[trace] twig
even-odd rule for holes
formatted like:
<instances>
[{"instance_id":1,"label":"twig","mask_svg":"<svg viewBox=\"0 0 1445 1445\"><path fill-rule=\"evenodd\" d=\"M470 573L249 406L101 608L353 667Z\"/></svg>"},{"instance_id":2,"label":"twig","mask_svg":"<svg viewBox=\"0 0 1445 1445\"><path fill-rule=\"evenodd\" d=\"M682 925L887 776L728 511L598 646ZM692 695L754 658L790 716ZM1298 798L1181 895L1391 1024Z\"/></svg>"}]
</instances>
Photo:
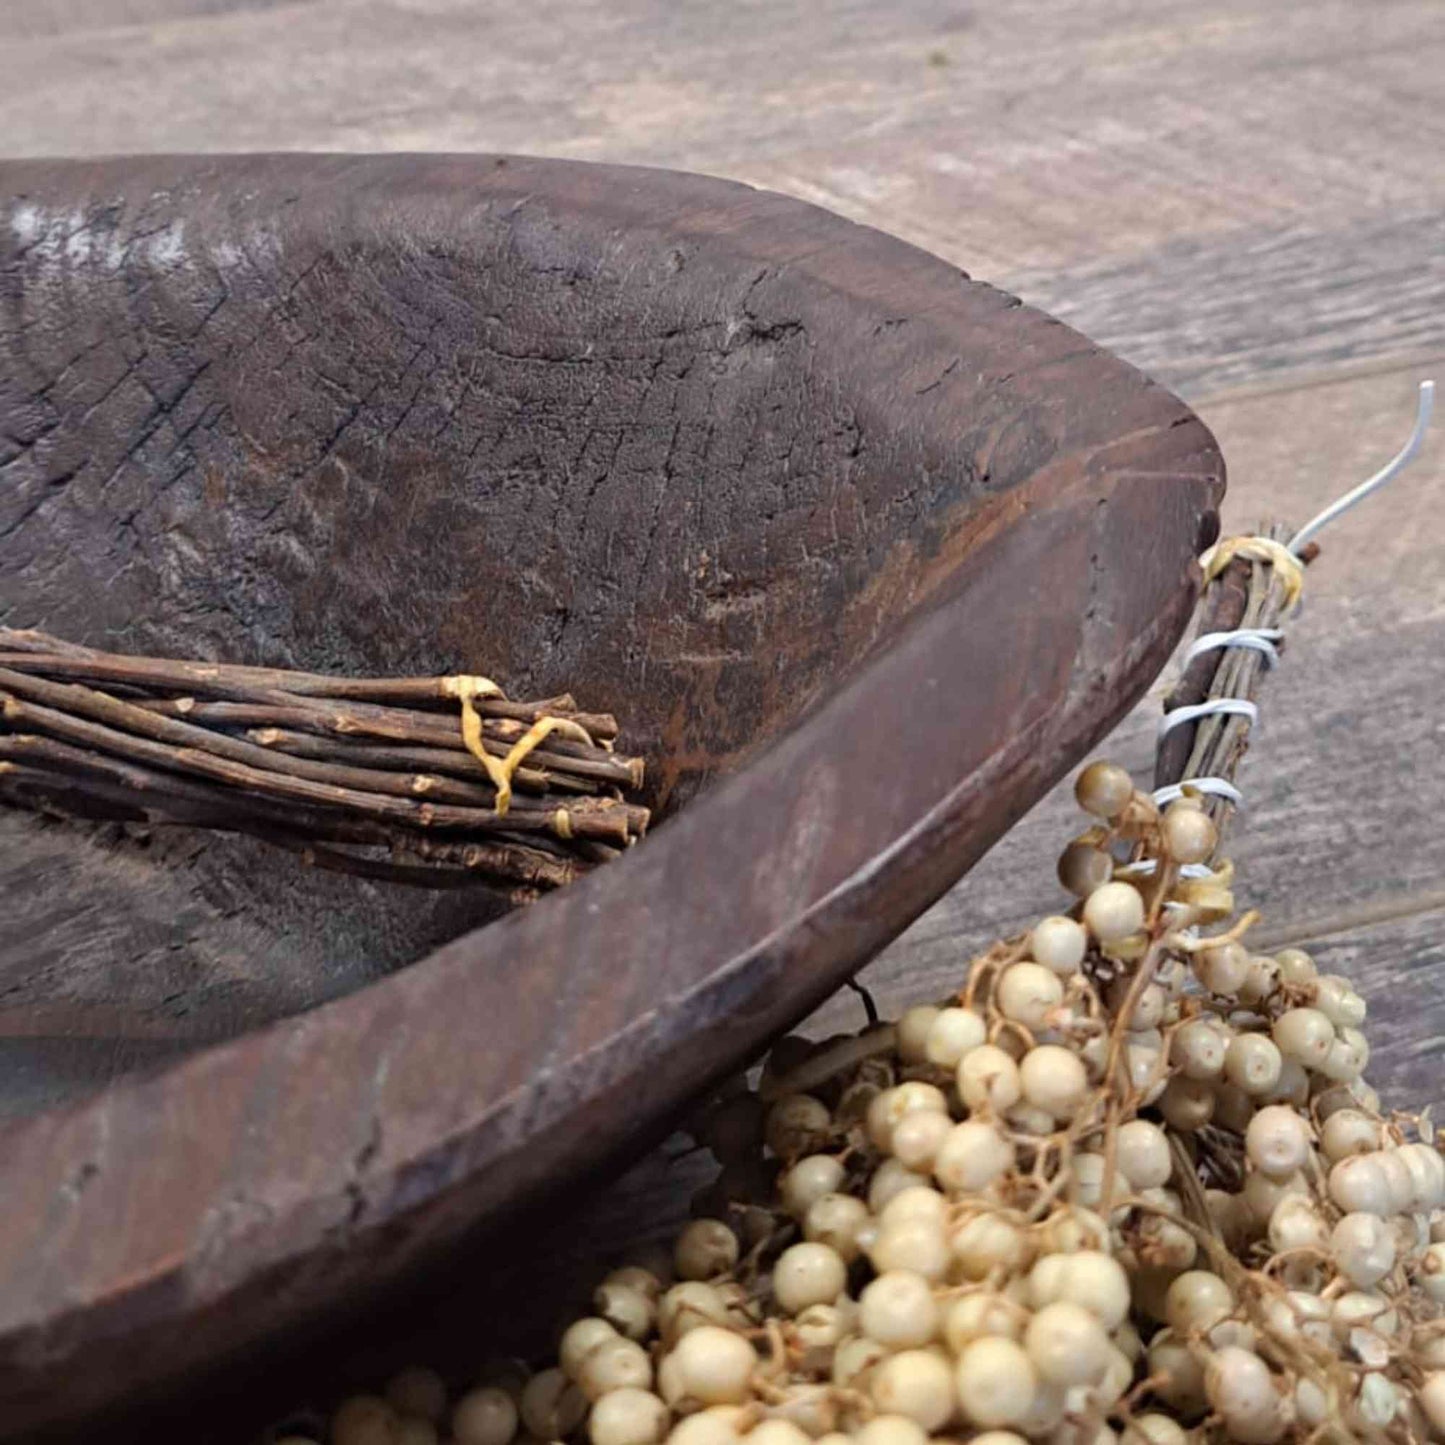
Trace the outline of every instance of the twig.
<instances>
[{"instance_id":1,"label":"twig","mask_svg":"<svg viewBox=\"0 0 1445 1445\"><path fill-rule=\"evenodd\" d=\"M272 752L350 765L391 770L448 774L484 783L490 787L485 770L469 752L435 747L371 744L273 727L249 728L245 739ZM524 791L544 792L550 789L594 795L600 791L601 783L567 773L522 767L513 776L514 785Z\"/></svg>"},{"instance_id":2,"label":"twig","mask_svg":"<svg viewBox=\"0 0 1445 1445\"><path fill-rule=\"evenodd\" d=\"M471 676L340 678L285 669L127 656L69 643L40 632L0 628L0 764L6 796L52 811L244 832L288 849L312 864L384 881L445 887L491 881L514 903L570 881L589 865L614 859L646 830L649 811L622 796L643 783L643 761L614 753L615 718L581 712L570 694L530 702L511 701L490 680Z\"/></svg>"},{"instance_id":3,"label":"twig","mask_svg":"<svg viewBox=\"0 0 1445 1445\"><path fill-rule=\"evenodd\" d=\"M0 647L26 653L50 654L59 653L74 657L86 657L94 655L93 650L33 629L14 629L0 626Z\"/></svg>"},{"instance_id":4,"label":"twig","mask_svg":"<svg viewBox=\"0 0 1445 1445\"><path fill-rule=\"evenodd\" d=\"M469 757L455 723L439 716L360 704L336 704L325 700L292 698L279 702L199 702L191 698L135 699L135 705L158 715L229 729L280 729L353 739L372 738L401 744L433 747ZM538 769L570 773L634 789L643 785L643 762L556 737L530 755L535 767L527 770L535 778ZM484 720L483 744L490 754L502 758L525 729L510 720Z\"/></svg>"},{"instance_id":5,"label":"twig","mask_svg":"<svg viewBox=\"0 0 1445 1445\"><path fill-rule=\"evenodd\" d=\"M85 813L84 803L91 797L127 809L133 820L159 824L168 822L245 833L277 842L282 834L295 841L306 838L351 845L381 847L390 852L454 863L474 873L485 872L537 889L563 886L580 876L576 860L511 840L442 844L419 833L376 822L361 822L322 810L303 810L265 798L242 796L46 738L24 735L0 735L0 781L41 789L66 803L68 811ZM421 882L420 876L394 874L388 881Z\"/></svg>"},{"instance_id":6,"label":"twig","mask_svg":"<svg viewBox=\"0 0 1445 1445\"><path fill-rule=\"evenodd\" d=\"M155 767L186 772L266 795L346 810L418 828L480 832L549 832L561 836L587 837L624 846L631 840L641 809L609 799L582 798L565 808L516 808L502 820L489 808L436 804L250 765L214 747L216 735L203 733L205 742L180 741L174 733L161 743L1 693L5 722ZM91 696L70 700L78 709L92 709L95 716L125 716L129 705L74 685L44 684ZM144 714L159 730L188 729L189 725ZM0 688L13 676L0 669ZM33 688L38 680L26 678L21 681Z\"/></svg>"},{"instance_id":7,"label":"twig","mask_svg":"<svg viewBox=\"0 0 1445 1445\"><path fill-rule=\"evenodd\" d=\"M372 857L321 844L281 827L269 827L229 814L193 817L184 825L179 817L143 818L148 826L198 825L253 837L301 856L308 865L384 882L431 888L472 887L486 889L513 906L536 900L538 889L522 884L509 885L496 878L468 869L399 863L385 857ZM89 782L83 790L77 789L76 779L0 760L0 789L17 794L28 803L43 802L64 816L96 817L116 821L137 821L134 808L124 806L124 791ZM117 806L113 813L103 806L107 798L114 798Z\"/></svg>"},{"instance_id":8,"label":"twig","mask_svg":"<svg viewBox=\"0 0 1445 1445\"><path fill-rule=\"evenodd\" d=\"M1248 722L1237 714L1220 714L1203 719L1198 725L1185 776L1231 776L1247 747ZM1287 607L1287 587L1276 568L1257 561L1251 563L1248 598L1240 626L1250 628L1272 628L1282 619ZM1206 700L1229 698L1254 699L1265 665L1260 653L1240 649L1223 649ZM1276 525L1263 535L1282 537L1287 529Z\"/></svg>"},{"instance_id":9,"label":"twig","mask_svg":"<svg viewBox=\"0 0 1445 1445\"><path fill-rule=\"evenodd\" d=\"M339 700L456 704L451 677L403 678L350 678L273 668L126 656L68 644L39 632L0 628L0 648L22 654L27 664L58 676L171 687L177 691L222 697L248 697L258 689L285 692L295 696ZM530 723L546 716L563 716L578 723L594 737L614 738L618 725L612 715L579 713L570 694L554 698L521 702L499 697L478 697L474 702L481 715ZM20 659L0 656L0 665L13 666ZM47 654L38 650L44 645L53 649Z\"/></svg>"},{"instance_id":10,"label":"twig","mask_svg":"<svg viewBox=\"0 0 1445 1445\"><path fill-rule=\"evenodd\" d=\"M1197 634L1241 629L1275 629L1291 609L1290 579L1268 562L1235 558L1206 593ZM1219 712L1172 729L1157 751L1155 788L1179 781L1210 777L1232 780L1249 746L1250 719L1237 713ZM1253 649L1226 647L1196 657L1164 702L1166 714L1184 706L1223 699L1255 701L1266 669L1265 657ZM1218 827L1220 850L1235 805L1223 796L1205 796L1204 805ZM1289 528L1275 523L1258 534L1279 540L1289 536ZM1312 545L1301 554L1301 563L1311 562L1319 550Z\"/></svg>"},{"instance_id":11,"label":"twig","mask_svg":"<svg viewBox=\"0 0 1445 1445\"><path fill-rule=\"evenodd\" d=\"M1196 635L1232 631L1241 627L1249 595L1250 563L1236 558L1208 588L1201 602ZM1223 653L1210 652L1194 657L1164 700L1165 713L1202 702L1208 697ZM1156 789L1179 781L1184 777L1199 722L1176 726L1161 742L1156 753L1154 784Z\"/></svg>"},{"instance_id":12,"label":"twig","mask_svg":"<svg viewBox=\"0 0 1445 1445\"><path fill-rule=\"evenodd\" d=\"M537 888L524 885L503 886L474 868L405 863L383 858L373 858L330 847L284 831L256 829L253 836L299 855L307 865L379 881L428 888L482 888L500 895L513 907L535 902L541 895Z\"/></svg>"}]
</instances>

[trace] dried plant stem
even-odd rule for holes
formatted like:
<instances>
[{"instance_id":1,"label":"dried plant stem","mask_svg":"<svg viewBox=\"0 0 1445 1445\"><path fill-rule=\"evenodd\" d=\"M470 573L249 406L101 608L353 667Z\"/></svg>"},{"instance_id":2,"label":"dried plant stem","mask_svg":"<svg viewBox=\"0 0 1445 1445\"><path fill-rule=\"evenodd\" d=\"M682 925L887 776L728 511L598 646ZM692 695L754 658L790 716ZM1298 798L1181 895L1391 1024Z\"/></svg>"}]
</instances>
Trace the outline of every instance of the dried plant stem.
<instances>
[{"instance_id":1,"label":"dried plant stem","mask_svg":"<svg viewBox=\"0 0 1445 1445\"><path fill-rule=\"evenodd\" d=\"M454 721L445 717L361 704L335 704L327 701L290 698L283 701L239 702L198 702L191 698L159 699L135 698L134 705L154 714L227 729L282 729L354 740L369 739L430 747L470 757ZM623 787L640 787L643 779L642 759L622 757L603 749L560 738L552 738L530 754L531 768L523 770L535 779L544 771L569 773ZM489 753L502 759L526 729L510 720L483 720L483 744ZM487 776L478 763L477 774Z\"/></svg>"},{"instance_id":2,"label":"dried plant stem","mask_svg":"<svg viewBox=\"0 0 1445 1445\"><path fill-rule=\"evenodd\" d=\"M374 744L272 727L259 727L246 730L245 739L270 751L317 760L384 769L447 774L475 781L491 787L485 770L470 753L438 747ZM543 792L550 789L594 795L602 791L600 782L570 773L522 767L513 776L514 786L521 791Z\"/></svg>"},{"instance_id":3,"label":"dried plant stem","mask_svg":"<svg viewBox=\"0 0 1445 1445\"><path fill-rule=\"evenodd\" d=\"M1232 777L1247 748L1249 723L1239 715L1221 714L1200 719L1184 776L1211 776ZM1206 700L1229 698L1254 700L1266 665L1262 656L1251 649L1222 649ZM1274 567L1255 561L1250 564L1251 575L1247 602L1240 626L1248 628L1272 628L1280 622L1287 609L1287 584ZM1226 804L1217 800L1213 809L1217 822ZM1283 536L1287 529L1276 525L1266 535Z\"/></svg>"},{"instance_id":4,"label":"dried plant stem","mask_svg":"<svg viewBox=\"0 0 1445 1445\"><path fill-rule=\"evenodd\" d=\"M1289 583L1271 563L1237 557L1211 585L1204 601L1197 633L1278 627L1290 609ZM1248 719L1237 714L1218 713L1173 729L1157 752L1155 787L1199 777L1232 779L1248 747L1250 725ZM1164 702L1166 713L1183 706L1221 699L1256 700L1267 665L1264 656L1252 649L1222 648L1196 657ZM1225 798L1211 796L1204 803L1219 830L1221 843L1234 806ZM1292 530L1278 523L1262 528L1260 535L1283 541ZM1302 563L1311 559L1318 549L1308 549Z\"/></svg>"},{"instance_id":5,"label":"dried plant stem","mask_svg":"<svg viewBox=\"0 0 1445 1445\"><path fill-rule=\"evenodd\" d=\"M386 774L375 770L345 768L282 755L177 720L160 718L133 705L74 684L54 684L0 670L4 717L9 726L39 732L158 768L183 771L259 793L372 815L422 828L459 829L482 832L550 832L562 836L589 837L625 846L641 809L610 799L580 798L566 806L566 822L557 819L558 809L522 805L500 819L490 807L490 793L473 785L419 775ZM45 699L48 705L22 700L14 692Z\"/></svg>"},{"instance_id":6,"label":"dried plant stem","mask_svg":"<svg viewBox=\"0 0 1445 1445\"><path fill-rule=\"evenodd\" d=\"M629 806L609 798L579 799L574 808L565 808L566 820L558 819L559 809L516 809L501 820L489 806L457 806L360 788L333 779L358 770L331 769L325 764L285 759L305 767L306 772L282 772L240 761L230 751L169 738L162 744L0 692L7 724L164 769L176 770L275 798L283 798L428 829L464 829L469 832L551 832L559 837L591 838L623 845L630 841ZM158 717L155 721L169 728L186 726ZM327 777L313 776L324 768Z\"/></svg>"},{"instance_id":7,"label":"dried plant stem","mask_svg":"<svg viewBox=\"0 0 1445 1445\"><path fill-rule=\"evenodd\" d=\"M155 824L174 823L239 832L290 844L319 839L330 843L386 849L390 855L407 855L455 864L476 883L482 871L534 888L563 886L580 875L576 859L551 852L540 838L537 846L512 840L442 844L418 832L377 821L360 820L323 809L298 810L295 805L261 797L219 797L212 787L52 739L21 734L0 736L0 783L41 791L81 813L91 796L108 805L104 816L124 815ZM366 874L394 881L417 881L404 874L383 875L368 867Z\"/></svg>"},{"instance_id":8,"label":"dried plant stem","mask_svg":"<svg viewBox=\"0 0 1445 1445\"><path fill-rule=\"evenodd\" d=\"M300 697L394 703L455 705L456 694L450 677L402 678L350 678L263 667L125 656L77 646L38 632L0 628L0 651L18 653L28 665L71 678L169 687L182 692L221 697L248 697L258 690L272 690ZM546 716L563 716L580 724L591 736L610 739L617 735L617 720L610 715L577 713L573 697L565 695L537 701L514 701L501 697L477 697L476 708L483 716L532 723ZM19 658L0 655L0 665L13 666Z\"/></svg>"},{"instance_id":9,"label":"dried plant stem","mask_svg":"<svg viewBox=\"0 0 1445 1445\"><path fill-rule=\"evenodd\" d=\"M1251 567L1246 559L1236 559L1209 585L1200 604L1196 635L1232 631L1242 626L1250 591ZM1203 702L1209 695L1224 652L1214 651L1201 654L1191 661L1164 700L1165 713ZM1177 726L1165 738L1156 751L1154 782L1155 789L1179 782L1184 778L1199 724Z\"/></svg>"},{"instance_id":10,"label":"dried plant stem","mask_svg":"<svg viewBox=\"0 0 1445 1445\"><path fill-rule=\"evenodd\" d=\"M299 855L308 866L384 882L431 888L472 888L480 885L503 896L511 906L521 906L535 901L542 895L537 888L524 885L506 886L489 879L479 879L476 871L462 867L455 868L395 861L383 858L373 858L332 848L280 830L248 830L261 840Z\"/></svg>"},{"instance_id":11,"label":"dried plant stem","mask_svg":"<svg viewBox=\"0 0 1445 1445\"><path fill-rule=\"evenodd\" d=\"M445 887L491 881L514 903L570 881L590 865L616 857L646 831L650 813L622 795L643 785L643 761L613 752L617 726L611 715L581 713L570 693L534 702L512 702L488 679L476 677L338 678L284 669L126 656L80 646L37 632L0 628L0 770L9 799L90 817L187 825L246 833L288 849L312 864L380 880Z\"/></svg>"}]
</instances>

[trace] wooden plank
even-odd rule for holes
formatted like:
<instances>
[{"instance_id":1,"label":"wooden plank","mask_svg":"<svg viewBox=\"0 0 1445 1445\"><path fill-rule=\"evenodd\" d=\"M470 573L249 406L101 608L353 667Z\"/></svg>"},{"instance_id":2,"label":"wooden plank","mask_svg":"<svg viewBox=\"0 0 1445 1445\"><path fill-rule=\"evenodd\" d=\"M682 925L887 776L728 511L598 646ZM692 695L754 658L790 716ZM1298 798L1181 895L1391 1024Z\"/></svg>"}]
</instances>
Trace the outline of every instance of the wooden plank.
<instances>
[{"instance_id":1,"label":"wooden plank","mask_svg":"<svg viewBox=\"0 0 1445 1445\"><path fill-rule=\"evenodd\" d=\"M479 10L467 0L331 0L273 6L212 0L128 0L118 9L67 2L50 34L27 0L2 0L7 42L0 56L0 148L10 154L263 149L496 149L697 169L776 187L893 231L988 277L1145 251L1181 238L1294 226L1339 227L1367 215L1441 204L1445 175L1438 163L1442 117L1430 99L1445 59L1445 16L1433 0L1364 7L1342 0L1304 8L1284 0L1225 0L1204 10L1184 0L1141 5L1132 0L1033 0L1000 8L934 0L884 7L853 0L781 8L767 0L680 8L664 0L554 0Z\"/></svg>"},{"instance_id":2,"label":"wooden plank","mask_svg":"<svg viewBox=\"0 0 1445 1445\"><path fill-rule=\"evenodd\" d=\"M1263 385L1405 354L1445 355L1445 213L1438 206L1408 213L1381 213L1325 230L1252 228L1214 237L1175 240L1139 255L1011 274L1005 284L1028 302L1075 326L1190 400Z\"/></svg>"},{"instance_id":3,"label":"wooden plank","mask_svg":"<svg viewBox=\"0 0 1445 1445\"><path fill-rule=\"evenodd\" d=\"M760 4L678 13L660 0L515 7L482 23L458 0L415 6L376 0L288 5L230 0L131 0L109 8L3 0L6 47L0 58L0 147L13 152L296 146L491 146L700 168L781 187L900 233L999 279L1195 397L1320 365L1445 347L1445 262L1436 243L1445 179L1436 161L1441 121L1428 99L1445 47L1437 5L1327 6L1305 13L1290 4L1163 5L1034 3L1001 16L935 0L885 11L851 0L784 12ZM1371 807L1367 720L1387 712L1398 763L1427 778L1440 649L1427 536L1366 521L1362 551L1335 546L1319 570L1285 698L1273 699L1260 803L1239 844L1273 894L1298 868L1323 868L1343 834L1362 828L1371 859L1346 907L1410 898L1439 867L1427 830L1432 795ZM1387 450L1409 389L1400 378L1205 408L1235 465L1231 509L1241 516L1272 493L1298 514L1330 473L1343 481ZM1020 923L1057 899L1036 877L1068 826L1068 803L1054 798L870 971L890 1003L950 972L969 941ZM1363 777L1352 811L1310 792L1307 778L1343 768ZM1116 746L1142 769L1153 701L1121 730ZM1414 594L1359 601L1378 570L1376 545L1390 548L1389 575ZM1303 822L1297 863L1277 846L1291 819ZM1395 647L1370 632L1389 618ZM330 57L301 71L297 54Z\"/></svg>"},{"instance_id":4,"label":"wooden plank","mask_svg":"<svg viewBox=\"0 0 1445 1445\"><path fill-rule=\"evenodd\" d=\"M1445 974L1445 908L1318 938L1309 947L1321 970L1350 975L1371 1003L1365 1028L1373 1049L1367 1075L1388 1106L1416 1110L1433 1103L1437 1125L1443 1097L1440 1056L1445 1046L1445 1015L1440 1008L1441 982Z\"/></svg>"},{"instance_id":5,"label":"wooden plank","mask_svg":"<svg viewBox=\"0 0 1445 1445\"><path fill-rule=\"evenodd\" d=\"M281 149L500 149L711 171L791 192L914 241L1072 322L1191 397L1290 368L1445 347L1445 249L1437 243L1445 201L1441 114L1431 95L1445 62L1445 12L1429 0L1363 8L1344 1L1305 9L1282 0L1230 0L1217 6L1038 0L1003 10L931 0L884 8L847 0L781 10L765 1L679 11L664 0L549 0L479 15L466 0L121 0L101 8L76 0L0 0L0 154Z\"/></svg>"},{"instance_id":6,"label":"wooden plank","mask_svg":"<svg viewBox=\"0 0 1445 1445\"><path fill-rule=\"evenodd\" d=\"M0 28L7 37L7 43L140 27L180 19L252 12L297 3L297 0L107 0L99 6L91 0L46 0L42 5L26 0L0 0Z\"/></svg>"},{"instance_id":7,"label":"wooden plank","mask_svg":"<svg viewBox=\"0 0 1445 1445\"><path fill-rule=\"evenodd\" d=\"M1427 0L1371 10L1336 2L1305 12L1280 0L1230 0L1205 15L1181 0L1144 8L1127 0L1034 0L1003 15L933 0L884 9L844 0L782 12L761 2L679 11L659 0L511 7L481 20L463 0L311 0L125 0L106 6L0 0L0 151L291 146L492 146L695 167L785 188L904 235L1010 285L1193 397L1410 351L1445 350L1445 259L1436 241L1445 191L1431 86L1445 52L1445 17ZM1374 430L1376 407L1393 423L1408 405L1403 377L1385 407L1382 383L1347 392L1320 391L1314 399L1208 408L1234 463L1233 508L1293 485L1289 507L1307 510L1304 487L1370 467L1394 434ZM1056 800L874 969L887 992L906 969L950 968L961 941L1031 917L1041 896L1008 886L1009 860L1048 858L1071 811ZM1416 765L1424 759L1430 662L1409 671L1399 646L1337 651L1340 638L1380 608L1337 607L1319 656L1413 717ZM81 997L141 1002L164 1029L174 981L166 954L173 917L158 899L154 955L118 970L97 938ZM239 936L216 981L235 992L238 1028L270 1015L247 980L271 977L283 961ZM1402 908L1435 857L1361 802ZM1317 687L1309 704L1333 722L1321 738L1301 722L1299 769L1333 738L1318 766L1361 762L1347 742L1361 719ZM1438 656L1427 595L1391 618L1418 653ZM45 979L5 980L10 1005L44 1008ZM1121 731L1119 743L1142 767L1149 724L1143 715ZM1439 572L1418 549L1392 563L1395 578ZM1320 585L1356 587L1331 551ZM1275 730L1267 742L1282 753L1297 742ZM1286 767L1278 787L1309 793ZM1323 851L1338 834L1312 820Z\"/></svg>"}]
</instances>

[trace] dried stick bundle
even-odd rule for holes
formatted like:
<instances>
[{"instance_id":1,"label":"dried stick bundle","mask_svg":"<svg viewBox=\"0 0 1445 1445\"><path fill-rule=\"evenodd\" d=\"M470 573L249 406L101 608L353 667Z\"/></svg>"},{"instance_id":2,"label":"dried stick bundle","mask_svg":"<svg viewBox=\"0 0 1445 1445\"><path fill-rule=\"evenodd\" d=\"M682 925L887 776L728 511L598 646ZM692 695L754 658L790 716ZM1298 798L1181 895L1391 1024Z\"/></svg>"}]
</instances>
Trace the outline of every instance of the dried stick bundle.
<instances>
[{"instance_id":1,"label":"dried stick bundle","mask_svg":"<svg viewBox=\"0 0 1445 1445\"><path fill-rule=\"evenodd\" d=\"M0 793L9 802L73 814L196 826L250 834L295 852L311 865L431 888L487 882L522 902L568 881L634 843L648 827L649 810L627 797L643 785L643 761L616 752L617 721L609 715L581 712L570 694L527 703L507 698L496 684L482 677L343 678L269 668L127 656L84 648L39 632L0 628Z\"/></svg>"},{"instance_id":2,"label":"dried stick bundle","mask_svg":"<svg viewBox=\"0 0 1445 1445\"><path fill-rule=\"evenodd\" d=\"M1284 644L1279 628L1292 606L1295 573L1280 570L1267 558L1238 555L1225 563L1202 597L1196 638L1223 637L1241 630L1257 634L1267 644L1245 649L1237 646L1200 650L1191 660L1164 702L1166 713L1223 700L1255 702L1263 676ZM1232 777L1247 748L1250 720L1243 712L1213 712L1172 730L1160 741L1156 756L1154 787L1161 788L1189 777ZM1291 529L1278 524L1262 527L1258 536L1282 543ZM1299 564L1308 565L1319 552L1312 543L1300 551ZM1206 805L1217 822L1225 812L1224 803L1216 797Z\"/></svg>"}]
</instances>

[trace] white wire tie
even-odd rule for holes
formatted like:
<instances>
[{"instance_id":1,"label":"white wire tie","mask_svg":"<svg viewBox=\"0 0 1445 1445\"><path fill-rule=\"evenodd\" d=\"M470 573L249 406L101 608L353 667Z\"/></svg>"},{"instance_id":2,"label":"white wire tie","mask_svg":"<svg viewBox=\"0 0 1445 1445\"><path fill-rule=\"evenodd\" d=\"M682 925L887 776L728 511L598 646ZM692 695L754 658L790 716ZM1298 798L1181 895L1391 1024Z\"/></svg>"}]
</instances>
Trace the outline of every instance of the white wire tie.
<instances>
[{"instance_id":1,"label":"white wire tie","mask_svg":"<svg viewBox=\"0 0 1445 1445\"><path fill-rule=\"evenodd\" d=\"M1156 790L1152 795L1154 803L1161 808L1183 796L1186 788L1197 793L1225 798L1237 806L1243 806L1243 795L1229 780L1217 777L1201 777L1190 779L1182 784L1172 784Z\"/></svg>"},{"instance_id":2,"label":"white wire tie","mask_svg":"<svg viewBox=\"0 0 1445 1445\"><path fill-rule=\"evenodd\" d=\"M1301 528L1288 543L1288 550L1296 555L1325 527L1391 480L1406 468L1420 451L1429 426L1434 400L1434 380L1425 380L1418 388L1416 417L1409 437L1399 452L1375 474L1338 499Z\"/></svg>"},{"instance_id":3,"label":"white wire tie","mask_svg":"<svg viewBox=\"0 0 1445 1445\"><path fill-rule=\"evenodd\" d=\"M1145 858L1122 865L1114 870L1114 877L1126 879L1150 876L1157 872L1158 860ZM1194 879L1209 879L1215 876L1214 872L1206 863L1182 864L1179 870L1180 877Z\"/></svg>"},{"instance_id":4,"label":"white wire tie","mask_svg":"<svg viewBox=\"0 0 1445 1445\"><path fill-rule=\"evenodd\" d=\"M1182 666L1186 667L1199 655L1220 648L1245 648L1260 653L1269 669L1276 667L1280 659L1275 643L1283 638L1283 630L1276 628L1241 628L1228 631L1205 633L1195 639L1184 655Z\"/></svg>"},{"instance_id":5,"label":"white wire tie","mask_svg":"<svg viewBox=\"0 0 1445 1445\"><path fill-rule=\"evenodd\" d=\"M1208 716L1221 715L1232 715L1244 717L1252 727L1258 725L1259 710L1256 703L1247 699L1229 698L1219 698L1197 704L1178 707L1168 712L1160 718L1156 734L1156 744L1163 741L1169 732L1175 728Z\"/></svg>"},{"instance_id":6,"label":"white wire tie","mask_svg":"<svg viewBox=\"0 0 1445 1445\"><path fill-rule=\"evenodd\" d=\"M1415 420L1410 435L1401 450L1377 472L1324 509L1290 539L1287 549L1267 538L1237 538L1211 548L1201 560L1208 578L1232 555L1255 555L1261 550L1278 551L1278 556L1262 558L1281 564L1286 551L1295 558L1322 529L1397 476L1413 461L1423 446L1433 410L1435 383L1428 379L1419 385ZM1259 652L1270 668L1278 663L1278 652L1274 645L1283 636L1279 629L1243 629L1205 634L1194 640L1184 656L1185 665L1206 651L1223 647L1245 647ZM1228 713L1247 717L1252 726L1258 723L1257 705L1245 699L1216 699L1211 702L1175 709L1160 720L1157 737L1161 741L1172 728L1206 715ZM1221 797L1242 808L1244 795L1228 780L1216 777L1202 777L1156 789L1152 795L1155 804L1161 808L1185 795L1186 788L1199 794ZM1293 582L1296 597L1302 574L1296 566ZM1172 908L1184 906L1170 901L1164 906Z\"/></svg>"}]
</instances>

